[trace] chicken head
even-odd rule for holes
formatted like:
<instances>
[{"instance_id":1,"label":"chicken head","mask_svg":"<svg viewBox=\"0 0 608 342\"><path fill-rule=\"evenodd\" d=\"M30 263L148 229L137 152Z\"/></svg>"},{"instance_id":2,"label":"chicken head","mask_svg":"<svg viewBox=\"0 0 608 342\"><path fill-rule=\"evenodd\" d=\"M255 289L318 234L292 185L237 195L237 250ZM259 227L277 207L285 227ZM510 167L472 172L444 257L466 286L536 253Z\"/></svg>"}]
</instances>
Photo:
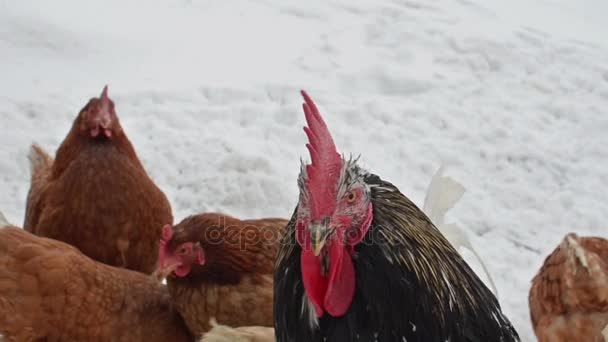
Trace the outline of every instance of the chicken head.
<instances>
[{"instance_id":1,"label":"chicken head","mask_svg":"<svg viewBox=\"0 0 608 342\"><path fill-rule=\"evenodd\" d=\"M159 279L163 279L169 276L186 277L190 272L193 265L205 265L205 259L204 251L199 242L194 242L190 241L179 243L174 243L173 238L173 227L167 224L163 228L159 248L159 253L158 268L154 275Z\"/></svg>"},{"instance_id":2,"label":"chicken head","mask_svg":"<svg viewBox=\"0 0 608 342\"><path fill-rule=\"evenodd\" d=\"M80 127L82 132L92 138L103 138L110 139L115 133L119 133L121 129L118 120L114 106L114 102L108 97L108 87L106 84L99 98L92 98L80 113Z\"/></svg>"}]
</instances>

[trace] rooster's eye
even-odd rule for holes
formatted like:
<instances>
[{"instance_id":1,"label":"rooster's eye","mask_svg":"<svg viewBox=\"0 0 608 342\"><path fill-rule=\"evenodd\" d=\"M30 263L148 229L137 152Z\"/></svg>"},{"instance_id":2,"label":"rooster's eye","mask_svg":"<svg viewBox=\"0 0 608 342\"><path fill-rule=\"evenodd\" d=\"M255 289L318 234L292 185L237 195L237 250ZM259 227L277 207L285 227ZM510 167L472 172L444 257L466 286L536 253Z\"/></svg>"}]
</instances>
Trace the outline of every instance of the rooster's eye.
<instances>
[{"instance_id":1,"label":"rooster's eye","mask_svg":"<svg viewBox=\"0 0 608 342\"><path fill-rule=\"evenodd\" d=\"M355 201L356 197L357 197L355 192L354 191L349 193L347 199L348 203L353 203Z\"/></svg>"},{"instance_id":2,"label":"rooster's eye","mask_svg":"<svg viewBox=\"0 0 608 342\"><path fill-rule=\"evenodd\" d=\"M185 247L181 247L183 248L180 248L178 253L181 254L185 254L187 253L187 249Z\"/></svg>"}]
</instances>

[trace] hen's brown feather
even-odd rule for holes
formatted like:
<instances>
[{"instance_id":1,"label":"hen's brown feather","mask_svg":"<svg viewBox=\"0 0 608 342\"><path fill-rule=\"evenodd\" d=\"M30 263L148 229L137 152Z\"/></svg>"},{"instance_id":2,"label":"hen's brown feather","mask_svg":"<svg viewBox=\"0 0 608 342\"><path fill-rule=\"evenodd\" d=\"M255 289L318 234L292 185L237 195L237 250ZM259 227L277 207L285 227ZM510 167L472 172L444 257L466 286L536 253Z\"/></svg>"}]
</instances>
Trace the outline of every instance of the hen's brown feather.
<instances>
[{"instance_id":1,"label":"hen's brown feather","mask_svg":"<svg viewBox=\"0 0 608 342\"><path fill-rule=\"evenodd\" d=\"M28 197L27 210L24 229L38 235L63 241L75 246L88 256L98 261L111 265L149 273L155 270L160 232L163 225L172 223L173 219L170 205L164 194L154 183L147 174L137 156L133 147L116 118L113 125L111 138L91 138L83 123L83 117L95 109L96 99L92 99L77 117L71 130L59 148L54 163L40 147L33 146L32 182Z\"/></svg>"},{"instance_id":2,"label":"hen's brown feather","mask_svg":"<svg viewBox=\"0 0 608 342\"><path fill-rule=\"evenodd\" d=\"M109 266L93 261L72 247L58 241L37 237L16 227L0 228L0 333L9 341L193 341L181 318L173 308L166 287L140 273Z\"/></svg>"},{"instance_id":3,"label":"hen's brown feather","mask_svg":"<svg viewBox=\"0 0 608 342\"><path fill-rule=\"evenodd\" d=\"M546 259L538 274L533 279L529 297L530 313L535 332L540 342L604 342L602 331L608 324L608 240L596 237L578 237L574 234L568 234L563 241Z\"/></svg>"},{"instance_id":4,"label":"hen's brown feather","mask_svg":"<svg viewBox=\"0 0 608 342\"><path fill-rule=\"evenodd\" d=\"M26 230L31 231L37 225L36 221L40 215L39 211L41 207L40 203L41 195L45 188L52 169L53 161L52 159L39 145L33 144L30 149L28 157L30 161L31 177L31 186L27 197L26 212L24 226Z\"/></svg>"},{"instance_id":5,"label":"hen's brown feather","mask_svg":"<svg viewBox=\"0 0 608 342\"><path fill-rule=\"evenodd\" d=\"M173 248L184 242L199 241L205 253L205 264L201 266L194 266L190 274L183 278L172 277L168 279L169 290L180 312L191 330L199 336L210 329L209 321L213 316L219 323L235 327L244 326L272 326L273 322L272 308L273 298L273 287L272 282L274 263L280 239L288 220L280 219L241 220L226 215L210 213L192 216L184 220L174 228L174 233L169 248Z\"/></svg>"}]
</instances>

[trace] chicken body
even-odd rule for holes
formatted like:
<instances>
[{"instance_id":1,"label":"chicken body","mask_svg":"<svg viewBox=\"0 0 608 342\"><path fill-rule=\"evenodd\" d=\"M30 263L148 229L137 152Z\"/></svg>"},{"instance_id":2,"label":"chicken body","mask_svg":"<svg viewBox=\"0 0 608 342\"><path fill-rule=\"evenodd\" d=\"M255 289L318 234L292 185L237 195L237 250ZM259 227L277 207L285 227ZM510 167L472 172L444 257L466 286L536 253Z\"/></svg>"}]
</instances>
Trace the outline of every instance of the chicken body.
<instances>
[{"instance_id":1,"label":"chicken body","mask_svg":"<svg viewBox=\"0 0 608 342\"><path fill-rule=\"evenodd\" d=\"M237 327L245 325L262 326L272 326L273 322L272 311L272 275L251 275L242 277L238 284L226 284L210 282L196 286L192 286L185 281L175 280L168 280L169 290L177 309L184 318L190 330L198 336L210 330L209 318L213 317L224 324Z\"/></svg>"},{"instance_id":2,"label":"chicken body","mask_svg":"<svg viewBox=\"0 0 608 342\"><path fill-rule=\"evenodd\" d=\"M245 326L273 326L273 268L279 242L287 220L281 219L240 220L226 215L210 213L188 217L173 228L173 234L163 247L168 250L161 255L168 255L167 258L175 258L178 252L184 244L199 244L204 254L204 263L192 265L187 275L178 276L172 273L167 279L170 293L176 306L192 332L199 337L211 328L209 322L212 317L222 324L234 327ZM161 260L160 265L168 262Z\"/></svg>"},{"instance_id":3,"label":"chicken body","mask_svg":"<svg viewBox=\"0 0 608 342\"><path fill-rule=\"evenodd\" d=\"M0 227L0 332L7 341L194 341L178 313L173 309L167 289L150 277L140 273L108 266L92 260L65 243L35 236L17 227Z\"/></svg>"},{"instance_id":4,"label":"chicken body","mask_svg":"<svg viewBox=\"0 0 608 342\"><path fill-rule=\"evenodd\" d=\"M608 240L596 237L579 237L574 234L568 234L561 243L546 259L538 274L534 277L530 291L529 300L531 317L535 332L540 342L608 342Z\"/></svg>"},{"instance_id":5,"label":"chicken body","mask_svg":"<svg viewBox=\"0 0 608 342\"><path fill-rule=\"evenodd\" d=\"M163 225L172 223L173 219L170 204L163 193L148 176L137 156L133 147L121 127L116 116L110 117L106 135L90 136L91 122L97 116L110 111L114 114L113 103L107 99L92 99L81 111L69 133L59 148L54 161L39 147L33 146L30 155L32 167L32 182L28 197L24 229L37 235L60 240L75 246L88 256L106 264L149 273L155 270L160 232ZM104 103L109 109L102 109Z\"/></svg>"}]
</instances>

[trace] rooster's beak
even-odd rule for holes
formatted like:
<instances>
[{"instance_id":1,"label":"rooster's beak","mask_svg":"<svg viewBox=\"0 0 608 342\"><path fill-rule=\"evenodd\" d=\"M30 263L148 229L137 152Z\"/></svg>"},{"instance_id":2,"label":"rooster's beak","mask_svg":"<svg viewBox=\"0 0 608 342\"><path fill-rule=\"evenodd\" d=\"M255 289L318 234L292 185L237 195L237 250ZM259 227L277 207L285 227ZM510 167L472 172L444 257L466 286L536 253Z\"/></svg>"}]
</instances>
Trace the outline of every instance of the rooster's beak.
<instances>
[{"instance_id":1,"label":"rooster's beak","mask_svg":"<svg viewBox=\"0 0 608 342\"><path fill-rule=\"evenodd\" d=\"M328 222L330 220L325 220L321 223L311 223L310 231L311 243L311 248L314 256L319 256L324 247L331 232Z\"/></svg>"}]
</instances>

